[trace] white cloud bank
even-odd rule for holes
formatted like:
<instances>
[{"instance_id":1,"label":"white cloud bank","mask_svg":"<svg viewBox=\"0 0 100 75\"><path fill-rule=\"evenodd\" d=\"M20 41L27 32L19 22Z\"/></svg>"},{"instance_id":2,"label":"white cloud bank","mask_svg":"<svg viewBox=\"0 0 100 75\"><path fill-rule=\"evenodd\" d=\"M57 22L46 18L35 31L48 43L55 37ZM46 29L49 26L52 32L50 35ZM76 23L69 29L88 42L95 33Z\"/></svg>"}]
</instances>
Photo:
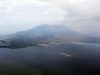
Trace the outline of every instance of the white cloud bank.
<instances>
[{"instance_id":1,"label":"white cloud bank","mask_svg":"<svg viewBox=\"0 0 100 75\"><path fill-rule=\"evenodd\" d=\"M66 11L70 11L78 15L85 17L95 17L100 16L100 7L99 9L100 5L100 0L40 0L42 1L46 1L54 4L57 5L62 8L66 10Z\"/></svg>"},{"instance_id":2,"label":"white cloud bank","mask_svg":"<svg viewBox=\"0 0 100 75\"><path fill-rule=\"evenodd\" d=\"M46 1L54 4L65 10L67 10L65 11L70 13L68 14L66 14L64 21L65 24L72 29L77 31L78 32L94 36L99 36L100 38L100 0L44 0L42 1Z\"/></svg>"},{"instance_id":3,"label":"white cloud bank","mask_svg":"<svg viewBox=\"0 0 100 75\"><path fill-rule=\"evenodd\" d=\"M14 32L31 28L32 27L34 27L34 25L45 23L54 24L62 22L68 26L70 28L78 32L86 34L95 36L99 36L100 38L100 0L0 0L0 34L5 34Z\"/></svg>"},{"instance_id":4,"label":"white cloud bank","mask_svg":"<svg viewBox=\"0 0 100 75\"><path fill-rule=\"evenodd\" d=\"M1 36L3 34L7 34L14 33L18 31L29 29L35 26L35 25L48 23L49 24L55 24L60 22L66 13L65 11L47 2L43 2L35 0L0 0L0 32Z\"/></svg>"}]
</instances>

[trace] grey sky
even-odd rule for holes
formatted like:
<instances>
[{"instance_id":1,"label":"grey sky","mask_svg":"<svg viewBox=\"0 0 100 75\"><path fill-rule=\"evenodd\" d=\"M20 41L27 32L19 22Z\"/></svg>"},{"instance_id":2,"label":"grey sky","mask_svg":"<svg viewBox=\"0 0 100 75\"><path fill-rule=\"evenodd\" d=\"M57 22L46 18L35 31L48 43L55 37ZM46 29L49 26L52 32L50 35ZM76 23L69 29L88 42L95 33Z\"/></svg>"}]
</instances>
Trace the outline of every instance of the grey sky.
<instances>
[{"instance_id":1,"label":"grey sky","mask_svg":"<svg viewBox=\"0 0 100 75\"><path fill-rule=\"evenodd\" d=\"M99 36L100 38L100 7L100 0L0 0L0 34L5 34L14 32L22 30L28 29L35 26L43 23L53 24L63 23L68 27L80 33L82 33L94 36Z\"/></svg>"},{"instance_id":2,"label":"grey sky","mask_svg":"<svg viewBox=\"0 0 100 75\"><path fill-rule=\"evenodd\" d=\"M64 19L63 19L64 21L64 25L65 23L67 27L69 27L74 30L80 33L87 34L87 35L96 36L100 37L100 0L42 0L44 1L52 3L56 5L65 10L66 10L67 13Z\"/></svg>"},{"instance_id":3,"label":"grey sky","mask_svg":"<svg viewBox=\"0 0 100 75\"><path fill-rule=\"evenodd\" d=\"M1 36L3 34L7 34L14 33L18 31L22 31L24 30L31 29L33 27L37 25L44 24L55 24L60 23L61 19L63 18L66 13L63 9L57 7L52 5L52 4L47 3L49 2L43 2L35 0L8 0L2 1L0 0L0 32Z\"/></svg>"}]
</instances>

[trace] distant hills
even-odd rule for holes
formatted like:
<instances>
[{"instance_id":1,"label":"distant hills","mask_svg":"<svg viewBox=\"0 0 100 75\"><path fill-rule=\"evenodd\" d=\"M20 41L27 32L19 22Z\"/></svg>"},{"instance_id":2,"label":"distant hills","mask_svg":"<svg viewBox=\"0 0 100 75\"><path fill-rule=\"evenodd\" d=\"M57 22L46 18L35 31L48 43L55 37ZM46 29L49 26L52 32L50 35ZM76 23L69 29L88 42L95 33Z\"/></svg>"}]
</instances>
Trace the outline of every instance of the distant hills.
<instances>
[{"instance_id":1,"label":"distant hills","mask_svg":"<svg viewBox=\"0 0 100 75\"><path fill-rule=\"evenodd\" d=\"M100 43L100 38L93 37L80 34L72 30L71 30L65 26L63 25L52 25L44 24L39 26L38 26L29 30L20 32L14 34L3 36L1 40L0 38L0 47L7 48L21 48L31 46L45 47L53 44L62 44L75 43L79 42L92 43Z\"/></svg>"}]
</instances>

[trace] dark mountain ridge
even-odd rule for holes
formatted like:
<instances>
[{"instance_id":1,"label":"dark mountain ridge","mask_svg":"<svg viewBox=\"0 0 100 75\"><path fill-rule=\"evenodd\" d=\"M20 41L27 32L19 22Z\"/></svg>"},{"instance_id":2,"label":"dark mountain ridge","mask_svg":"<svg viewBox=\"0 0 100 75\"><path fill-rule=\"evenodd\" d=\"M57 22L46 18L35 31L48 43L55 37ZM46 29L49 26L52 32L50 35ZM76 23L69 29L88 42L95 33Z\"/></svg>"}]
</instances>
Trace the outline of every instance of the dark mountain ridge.
<instances>
[{"instance_id":1,"label":"dark mountain ridge","mask_svg":"<svg viewBox=\"0 0 100 75\"><path fill-rule=\"evenodd\" d=\"M53 25L43 24L45 25L41 25L26 31L19 32L11 35L8 35L10 36L5 39L1 40L0 41L0 47L14 48L18 48L30 46L40 46L44 47L49 45L52 44L64 44L80 42L91 43L100 43L100 38L92 37L80 34L69 29L65 26L63 25Z\"/></svg>"}]
</instances>

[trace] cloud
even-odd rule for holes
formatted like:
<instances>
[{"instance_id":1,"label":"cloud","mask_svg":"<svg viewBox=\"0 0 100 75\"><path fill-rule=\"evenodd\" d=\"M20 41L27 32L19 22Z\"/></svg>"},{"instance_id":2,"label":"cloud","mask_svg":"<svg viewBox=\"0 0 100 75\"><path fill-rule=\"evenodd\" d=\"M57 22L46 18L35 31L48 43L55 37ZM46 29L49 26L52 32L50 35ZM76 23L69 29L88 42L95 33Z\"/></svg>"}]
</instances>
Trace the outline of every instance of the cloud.
<instances>
[{"instance_id":1,"label":"cloud","mask_svg":"<svg viewBox=\"0 0 100 75\"><path fill-rule=\"evenodd\" d=\"M79 15L85 17L83 16L88 17L93 17L100 16L100 8L99 10L100 4L100 0L42 0L45 1L50 2L66 10L67 11L71 11Z\"/></svg>"},{"instance_id":2,"label":"cloud","mask_svg":"<svg viewBox=\"0 0 100 75\"><path fill-rule=\"evenodd\" d=\"M67 10L65 11L69 13L70 14L66 14L65 18L63 20L64 24L66 24L66 26L80 33L87 34L87 35L96 36L100 37L100 28L99 30L100 26L100 7L99 9L100 5L100 0L42 0L45 1L55 4L54 5L59 7L65 10Z\"/></svg>"},{"instance_id":3,"label":"cloud","mask_svg":"<svg viewBox=\"0 0 100 75\"><path fill-rule=\"evenodd\" d=\"M51 4L47 2L43 2L35 0L6 0L2 1L0 0L1 5L0 6L0 34L6 34L13 33L23 30L21 31L29 29L37 25L42 24L48 23L49 24L54 24L59 23L66 13L65 11L59 8L54 6Z\"/></svg>"},{"instance_id":4,"label":"cloud","mask_svg":"<svg viewBox=\"0 0 100 75\"><path fill-rule=\"evenodd\" d=\"M53 24L63 23L68 27L80 33L81 33L94 36L99 36L100 38L100 29L99 31L100 25L100 8L99 10L100 4L100 0L0 0L0 30L0 34L9 33L19 31L23 29L23 30L28 29L35 26L35 25L40 24L46 23ZM6 26L11 27L9 28L5 28Z\"/></svg>"}]
</instances>

